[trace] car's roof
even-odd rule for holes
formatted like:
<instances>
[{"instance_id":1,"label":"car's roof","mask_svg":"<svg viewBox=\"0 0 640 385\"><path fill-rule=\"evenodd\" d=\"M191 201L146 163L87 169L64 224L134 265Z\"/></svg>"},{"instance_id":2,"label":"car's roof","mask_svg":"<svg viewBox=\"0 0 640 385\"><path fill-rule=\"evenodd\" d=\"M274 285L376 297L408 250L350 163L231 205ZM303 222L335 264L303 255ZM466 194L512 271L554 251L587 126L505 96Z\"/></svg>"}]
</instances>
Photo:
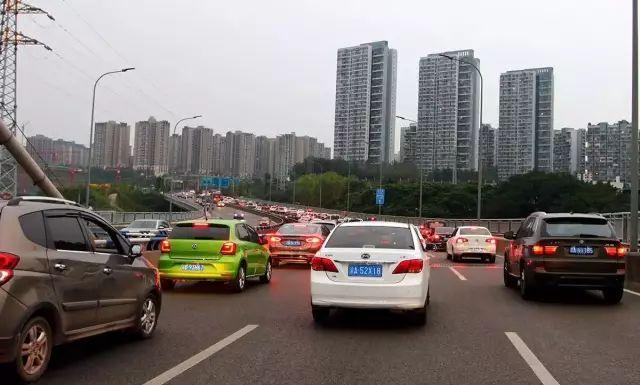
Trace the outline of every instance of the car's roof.
<instances>
[{"instance_id":1,"label":"car's roof","mask_svg":"<svg viewBox=\"0 0 640 385\"><path fill-rule=\"evenodd\" d=\"M565 218L569 217L582 218L601 219L605 218L599 214L579 213L541 213L538 215L544 218Z\"/></svg>"},{"instance_id":2,"label":"car's roof","mask_svg":"<svg viewBox=\"0 0 640 385\"><path fill-rule=\"evenodd\" d=\"M481 228L489 230L486 228L488 227L482 226L473 226L469 225L471 226L461 226L457 227L460 229L477 228Z\"/></svg>"},{"instance_id":3,"label":"car's roof","mask_svg":"<svg viewBox=\"0 0 640 385\"><path fill-rule=\"evenodd\" d=\"M380 227L388 227L407 228L409 224L397 222L375 221L358 221L356 222L349 222L341 224L340 227L359 227L363 226Z\"/></svg>"}]
</instances>

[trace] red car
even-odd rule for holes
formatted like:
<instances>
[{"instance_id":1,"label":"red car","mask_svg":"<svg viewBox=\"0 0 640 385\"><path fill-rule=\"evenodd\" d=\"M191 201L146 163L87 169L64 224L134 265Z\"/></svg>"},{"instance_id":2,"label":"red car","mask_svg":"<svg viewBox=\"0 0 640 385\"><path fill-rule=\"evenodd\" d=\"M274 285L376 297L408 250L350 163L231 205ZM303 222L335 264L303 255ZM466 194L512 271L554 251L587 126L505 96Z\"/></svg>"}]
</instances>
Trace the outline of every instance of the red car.
<instances>
[{"instance_id":1,"label":"red car","mask_svg":"<svg viewBox=\"0 0 640 385\"><path fill-rule=\"evenodd\" d=\"M322 245L330 232L328 228L321 224L305 223L291 223L282 225L276 233L271 234L267 237L271 256L272 266L278 266L280 262L285 260L292 261L304 261L310 264L311 260Z\"/></svg>"}]
</instances>

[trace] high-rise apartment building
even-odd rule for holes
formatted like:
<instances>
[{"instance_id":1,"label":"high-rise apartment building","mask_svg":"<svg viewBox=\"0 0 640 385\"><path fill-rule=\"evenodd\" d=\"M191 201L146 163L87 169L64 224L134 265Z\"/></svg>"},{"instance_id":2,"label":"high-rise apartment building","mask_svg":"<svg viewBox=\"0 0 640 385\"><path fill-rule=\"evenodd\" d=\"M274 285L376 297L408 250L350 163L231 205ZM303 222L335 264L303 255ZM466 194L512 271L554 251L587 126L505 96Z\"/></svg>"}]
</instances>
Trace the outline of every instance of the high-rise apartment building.
<instances>
[{"instance_id":1,"label":"high-rise apartment building","mask_svg":"<svg viewBox=\"0 0 640 385\"><path fill-rule=\"evenodd\" d=\"M180 134L172 134L169 139L168 162L169 172L174 173L179 171L181 163L182 157L181 158L182 150L182 138Z\"/></svg>"},{"instance_id":2,"label":"high-rise apartment building","mask_svg":"<svg viewBox=\"0 0 640 385\"><path fill-rule=\"evenodd\" d=\"M253 178L255 171L256 153L255 138L254 134L238 131L233 132L227 132L226 136L225 147L226 148L225 155L226 171L233 176L243 178Z\"/></svg>"},{"instance_id":3,"label":"high-rise apartment building","mask_svg":"<svg viewBox=\"0 0 640 385\"><path fill-rule=\"evenodd\" d=\"M604 122L593 125L590 122L587 127L585 142L585 153L586 157L585 161L586 171L584 179L590 181L614 182L619 178L620 182L629 183L630 171L631 125L628 121L623 120L612 124Z\"/></svg>"},{"instance_id":4,"label":"high-rise apartment building","mask_svg":"<svg viewBox=\"0 0 640 385\"><path fill-rule=\"evenodd\" d=\"M477 168L477 149L479 125L480 89L479 75L472 65L479 67L481 63L472 50L462 50L429 55L420 59L419 67L418 114L416 158L418 167L424 171L442 170L444 169L455 170L471 170Z\"/></svg>"},{"instance_id":5,"label":"high-rise apartment building","mask_svg":"<svg viewBox=\"0 0 640 385\"><path fill-rule=\"evenodd\" d=\"M554 130L553 143L553 172L571 173L572 138L572 134L576 131L572 128L563 128L560 130Z\"/></svg>"},{"instance_id":6,"label":"high-rise apartment building","mask_svg":"<svg viewBox=\"0 0 640 385\"><path fill-rule=\"evenodd\" d=\"M213 167L213 130L202 126L194 127L183 127L181 138L181 148L180 153L181 157L180 168L182 172L199 175L206 175L211 174Z\"/></svg>"},{"instance_id":7,"label":"high-rise apartment building","mask_svg":"<svg viewBox=\"0 0 640 385\"><path fill-rule=\"evenodd\" d=\"M387 41L380 41L339 49L337 55L336 93L334 139L334 157L356 161L368 161L374 163L389 162L393 159L395 131L397 53L395 49L390 49Z\"/></svg>"},{"instance_id":8,"label":"high-rise apartment building","mask_svg":"<svg viewBox=\"0 0 640 385\"><path fill-rule=\"evenodd\" d=\"M282 186L289 180L290 172L295 164L295 154L296 136L294 132L289 134L283 134L276 137L276 142L275 147L276 157L274 175L280 185Z\"/></svg>"},{"instance_id":9,"label":"high-rise apartment building","mask_svg":"<svg viewBox=\"0 0 640 385\"><path fill-rule=\"evenodd\" d=\"M131 155L130 136L130 126L123 122L108 121L95 123L94 140L92 151L92 165L95 167L109 168L128 167Z\"/></svg>"},{"instance_id":10,"label":"high-rise apartment building","mask_svg":"<svg viewBox=\"0 0 640 385\"><path fill-rule=\"evenodd\" d=\"M133 158L133 167L137 170L143 170L151 172L155 175L161 175L168 172L168 156L169 148L170 126L169 122L165 120L159 121L152 117L145 121L140 121L135 123L135 129Z\"/></svg>"},{"instance_id":11,"label":"high-rise apartment building","mask_svg":"<svg viewBox=\"0 0 640 385\"><path fill-rule=\"evenodd\" d=\"M400 146L399 159L401 162L405 162L416 163L417 131L417 125L413 123L405 127L401 127L400 138Z\"/></svg>"},{"instance_id":12,"label":"high-rise apartment building","mask_svg":"<svg viewBox=\"0 0 640 385\"><path fill-rule=\"evenodd\" d=\"M586 167L586 129L576 129L575 132L575 145L574 143L575 150L572 150L572 156L575 152L575 164L574 173L582 177L585 173ZM572 161L572 168L573 166L573 159Z\"/></svg>"},{"instance_id":13,"label":"high-rise apartment building","mask_svg":"<svg viewBox=\"0 0 640 385\"><path fill-rule=\"evenodd\" d=\"M526 173L534 170L548 172L553 171L553 125L554 103L554 80L552 67L511 71L501 74L500 80L498 144L500 149L497 162L499 179L504 180L513 175Z\"/></svg>"},{"instance_id":14,"label":"high-rise apartment building","mask_svg":"<svg viewBox=\"0 0 640 385\"><path fill-rule=\"evenodd\" d=\"M489 124L483 124L480 129L479 138L479 159L484 167L495 167L496 163L497 141L497 130Z\"/></svg>"},{"instance_id":15,"label":"high-rise apartment building","mask_svg":"<svg viewBox=\"0 0 640 385\"><path fill-rule=\"evenodd\" d=\"M265 178L266 174L273 175L275 166L276 154L275 148L276 138L269 138L265 136L258 136L255 141L256 145L255 170L255 176L258 178Z\"/></svg>"},{"instance_id":16,"label":"high-rise apartment building","mask_svg":"<svg viewBox=\"0 0 640 385\"><path fill-rule=\"evenodd\" d=\"M228 174L226 168L226 137L219 134L213 135L212 144L213 149L212 152L212 173L219 176Z\"/></svg>"},{"instance_id":17,"label":"high-rise apartment building","mask_svg":"<svg viewBox=\"0 0 640 385\"><path fill-rule=\"evenodd\" d=\"M83 145L61 139L54 140L46 136L39 134L28 138L29 145L27 145L27 150L38 164L43 161L48 165L58 165L84 167L88 166L88 148Z\"/></svg>"}]
</instances>

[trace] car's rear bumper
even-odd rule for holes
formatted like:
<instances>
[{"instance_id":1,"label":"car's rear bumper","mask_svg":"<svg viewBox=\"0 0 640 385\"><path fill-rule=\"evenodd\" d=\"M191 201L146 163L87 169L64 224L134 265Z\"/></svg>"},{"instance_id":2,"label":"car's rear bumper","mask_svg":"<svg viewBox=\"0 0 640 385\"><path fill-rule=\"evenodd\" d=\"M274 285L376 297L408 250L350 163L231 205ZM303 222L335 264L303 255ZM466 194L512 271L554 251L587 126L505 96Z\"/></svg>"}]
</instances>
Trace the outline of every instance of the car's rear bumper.
<instances>
[{"instance_id":1,"label":"car's rear bumper","mask_svg":"<svg viewBox=\"0 0 640 385\"><path fill-rule=\"evenodd\" d=\"M17 350L17 335L26 309L25 306L12 296L2 289L0 289L0 314L2 314L0 325L0 363L12 362L15 359Z\"/></svg>"},{"instance_id":2,"label":"car's rear bumper","mask_svg":"<svg viewBox=\"0 0 640 385\"><path fill-rule=\"evenodd\" d=\"M607 288L615 288L624 286L625 277L625 273L590 273L554 272L530 270L526 274L532 285L543 287L568 287L579 288L589 290L595 290Z\"/></svg>"},{"instance_id":3,"label":"car's rear bumper","mask_svg":"<svg viewBox=\"0 0 640 385\"><path fill-rule=\"evenodd\" d=\"M239 265L239 260L223 261L182 260L160 258L158 267L160 278L165 279L190 280L199 280L226 281L235 279ZM204 266L204 271L188 271L182 270L182 265L199 264Z\"/></svg>"},{"instance_id":4,"label":"car's rear bumper","mask_svg":"<svg viewBox=\"0 0 640 385\"><path fill-rule=\"evenodd\" d=\"M425 304L428 285L423 275L408 276L399 283L391 284L374 284L337 282L330 280L325 272L319 271L311 271L311 301L313 305L336 308L392 309L401 310L408 310L422 308Z\"/></svg>"},{"instance_id":5,"label":"car's rear bumper","mask_svg":"<svg viewBox=\"0 0 640 385\"><path fill-rule=\"evenodd\" d=\"M317 251L301 250L277 250L271 249L270 254L272 260L301 260L310 261L315 255Z\"/></svg>"}]
</instances>

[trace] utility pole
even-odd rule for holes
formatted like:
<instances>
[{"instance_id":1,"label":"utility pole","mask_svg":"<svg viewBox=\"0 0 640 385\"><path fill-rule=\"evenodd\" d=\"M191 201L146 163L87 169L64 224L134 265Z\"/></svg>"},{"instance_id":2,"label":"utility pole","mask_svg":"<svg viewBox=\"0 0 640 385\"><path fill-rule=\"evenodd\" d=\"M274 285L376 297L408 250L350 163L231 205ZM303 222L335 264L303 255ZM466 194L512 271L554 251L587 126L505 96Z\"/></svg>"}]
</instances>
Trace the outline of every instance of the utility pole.
<instances>
[{"instance_id":1,"label":"utility pole","mask_svg":"<svg viewBox=\"0 0 640 385\"><path fill-rule=\"evenodd\" d=\"M17 53L19 45L34 45L41 46L50 51L50 47L39 41L25 35L18 31L18 15L25 14L39 14L47 16L51 20L55 20L52 15L41 9L27 4L18 0L3 0L0 21L0 118L8 127L11 133L15 135L17 123ZM17 166L15 160L6 148L2 147L0 151L0 192L8 192L15 196L17 192Z\"/></svg>"},{"instance_id":2,"label":"utility pole","mask_svg":"<svg viewBox=\"0 0 640 385\"><path fill-rule=\"evenodd\" d=\"M631 165L630 218L630 251L634 253L638 251L638 178L638 120L639 116L638 111L638 19L638 0L632 0L632 95L632 125L631 140L632 144L631 149Z\"/></svg>"}]
</instances>

